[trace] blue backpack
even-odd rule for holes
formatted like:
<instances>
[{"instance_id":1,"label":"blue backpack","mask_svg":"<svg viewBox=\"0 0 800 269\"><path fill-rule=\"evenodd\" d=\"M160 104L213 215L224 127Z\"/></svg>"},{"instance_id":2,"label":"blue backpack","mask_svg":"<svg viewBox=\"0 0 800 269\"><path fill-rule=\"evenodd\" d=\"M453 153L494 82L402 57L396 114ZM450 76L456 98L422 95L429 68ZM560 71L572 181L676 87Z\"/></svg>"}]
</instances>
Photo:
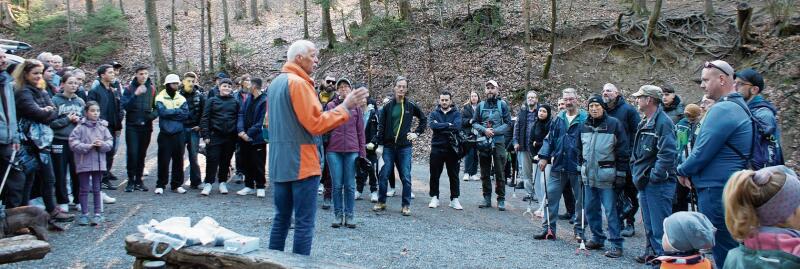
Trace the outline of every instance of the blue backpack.
<instances>
[{"instance_id":1,"label":"blue backpack","mask_svg":"<svg viewBox=\"0 0 800 269\"><path fill-rule=\"evenodd\" d=\"M784 160L780 148L780 143L773 134L765 132L765 128L761 124L753 115L749 108L745 104L731 100L726 99L724 101L730 101L740 106L747 114L750 119L753 132L751 143L751 151L748 157L728 142L725 142L725 145L732 149L740 158L746 161L747 165L747 169L758 170L767 167L784 164ZM774 113L777 111L766 105L757 107L769 108Z\"/></svg>"}]
</instances>

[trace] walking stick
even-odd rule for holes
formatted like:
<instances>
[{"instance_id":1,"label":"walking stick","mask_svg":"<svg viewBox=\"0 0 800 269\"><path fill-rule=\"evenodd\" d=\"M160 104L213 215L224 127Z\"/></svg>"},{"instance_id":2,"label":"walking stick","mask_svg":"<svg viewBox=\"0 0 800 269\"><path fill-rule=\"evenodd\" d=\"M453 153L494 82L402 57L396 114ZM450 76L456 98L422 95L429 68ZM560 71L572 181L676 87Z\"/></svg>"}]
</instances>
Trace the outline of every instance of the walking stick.
<instances>
[{"instance_id":1,"label":"walking stick","mask_svg":"<svg viewBox=\"0 0 800 269\"><path fill-rule=\"evenodd\" d=\"M7 180L7 178L14 163L17 150L12 150L12 153L6 170L3 177L2 182L1 184L0 182L0 193L3 190ZM3 202L1 201L0 201L1 204Z\"/></svg>"},{"instance_id":2,"label":"walking stick","mask_svg":"<svg viewBox=\"0 0 800 269\"><path fill-rule=\"evenodd\" d=\"M545 213L547 224L547 234L545 235L545 239L555 239L555 236L550 225L549 199L548 195L547 186L547 180L548 178L546 173L546 169L542 169L542 173L544 173L543 185L544 189L544 199Z\"/></svg>"},{"instance_id":3,"label":"walking stick","mask_svg":"<svg viewBox=\"0 0 800 269\"><path fill-rule=\"evenodd\" d=\"M534 220L535 222L535 215L533 214L531 206L533 201L534 196L531 196L529 200L528 201L528 205L526 210L523 214L523 216L526 216L526 214L530 214L533 221ZM534 174L535 174L533 182L536 182L537 178L538 180L539 172L541 171L537 171L540 169L536 169L535 171L534 169Z\"/></svg>"},{"instance_id":4,"label":"walking stick","mask_svg":"<svg viewBox=\"0 0 800 269\"><path fill-rule=\"evenodd\" d=\"M580 194L581 200L580 198L581 206L581 229L583 233L579 238L580 245L576 250L575 254L578 255L582 250L588 257L590 254L585 244L585 192L584 187L585 189L584 183L581 177L580 184Z\"/></svg>"}]
</instances>

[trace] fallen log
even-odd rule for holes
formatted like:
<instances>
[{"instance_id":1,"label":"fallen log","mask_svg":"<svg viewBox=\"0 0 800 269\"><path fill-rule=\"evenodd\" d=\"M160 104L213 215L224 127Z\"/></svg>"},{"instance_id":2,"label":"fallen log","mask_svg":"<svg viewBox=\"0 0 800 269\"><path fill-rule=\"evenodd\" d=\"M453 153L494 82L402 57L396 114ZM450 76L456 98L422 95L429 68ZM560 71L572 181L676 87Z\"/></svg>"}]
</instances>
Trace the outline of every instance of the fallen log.
<instances>
[{"instance_id":1,"label":"fallen log","mask_svg":"<svg viewBox=\"0 0 800 269\"><path fill-rule=\"evenodd\" d=\"M125 240L125 249L129 255L136 257L133 268L138 269L145 268L143 264L147 260L161 260L167 263L166 268L235 268L239 269L260 268L361 268L356 266L325 261L311 257L278 251L262 249L244 254L237 254L225 251L222 247L209 247L199 246L185 247L178 250L172 250L160 258L156 258L151 252L153 242L145 239L140 233L127 236ZM161 244L156 248L159 253L166 249L167 244Z\"/></svg>"},{"instance_id":2,"label":"fallen log","mask_svg":"<svg viewBox=\"0 0 800 269\"><path fill-rule=\"evenodd\" d=\"M29 260L36 260L44 258L51 248L49 243L38 239L32 235L21 235L13 237L0 239L0 264L10 263Z\"/></svg>"}]
</instances>

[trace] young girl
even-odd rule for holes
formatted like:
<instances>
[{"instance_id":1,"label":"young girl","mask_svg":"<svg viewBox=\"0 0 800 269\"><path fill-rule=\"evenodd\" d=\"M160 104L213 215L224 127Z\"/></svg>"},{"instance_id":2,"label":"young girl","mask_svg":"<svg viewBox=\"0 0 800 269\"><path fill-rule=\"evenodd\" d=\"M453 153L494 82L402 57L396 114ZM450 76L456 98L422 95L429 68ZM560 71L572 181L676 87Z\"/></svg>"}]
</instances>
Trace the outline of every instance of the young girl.
<instances>
[{"instance_id":1,"label":"young girl","mask_svg":"<svg viewBox=\"0 0 800 269\"><path fill-rule=\"evenodd\" d=\"M73 201L77 202L77 196L79 188L78 179L73 155L69 148L69 136L77 125L85 105L84 101L75 94L80 85L78 78L69 73L63 75L62 83L62 91L51 99L58 113L58 117L50 123L50 127L53 129L54 133L53 145L51 153L55 178L55 186L56 200L62 211L67 212L69 200L67 189L67 174L72 181Z\"/></svg>"},{"instance_id":2,"label":"young girl","mask_svg":"<svg viewBox=\"0 0 800 269\"><path fill-rule=\"evenodd\" d=\"M106 169L106 162L105 153L111 150L113 142L113 138L107 127L108 123L104 120L99 119L100 112L100 108L98 103L94 101L88 101L84 109L85 117L81 120L79 125L74 129L69 138L69 144L71 149L75 155L76 169L80 183L80 192L79 199L81 206L82 215L78 218L78 224L84 226L90 224L90 220L88 214L88 194L91 189L93 195L94 207L94 216L91 220L92 227L104 221L101 213L102 209L100 189L100 182Z\"/></svg>"},{"instance_id":3,"label":"young girl","mask_svg":"<svg viewBox=\"0 0 800 269\"><path fill-rule=\"evenodd\" d=\"M725 206L725 219L726 225L735 239L744 241L742 245L737 248L730 250L724 264L724 268L800 268L800 182L795 172L784 166L773 166L756 171L746 170L735 173L726 184L723 193L723 202Z\"/></svg>"}]
</instances>

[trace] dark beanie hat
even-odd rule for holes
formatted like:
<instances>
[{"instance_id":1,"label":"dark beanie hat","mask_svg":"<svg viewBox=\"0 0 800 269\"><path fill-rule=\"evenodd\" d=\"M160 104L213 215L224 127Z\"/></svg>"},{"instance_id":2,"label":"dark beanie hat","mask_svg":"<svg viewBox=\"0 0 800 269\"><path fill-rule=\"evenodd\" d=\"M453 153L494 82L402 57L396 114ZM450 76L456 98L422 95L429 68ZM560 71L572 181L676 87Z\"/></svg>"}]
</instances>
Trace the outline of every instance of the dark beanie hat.
<instances>
[{"instance_id":1,"label":"dark beanie hat","mask_svg":"<svg viewBox=\"0 0 800 269\"><path fill-rule=\"evenodd\" d=\"M606 110L608 109L607 105L604 101L601 95L595 95L588 99L587 105L587 109L589 105L593 103L598 103L602 106L604 110Z\"/></svg>"}]
</instances>

